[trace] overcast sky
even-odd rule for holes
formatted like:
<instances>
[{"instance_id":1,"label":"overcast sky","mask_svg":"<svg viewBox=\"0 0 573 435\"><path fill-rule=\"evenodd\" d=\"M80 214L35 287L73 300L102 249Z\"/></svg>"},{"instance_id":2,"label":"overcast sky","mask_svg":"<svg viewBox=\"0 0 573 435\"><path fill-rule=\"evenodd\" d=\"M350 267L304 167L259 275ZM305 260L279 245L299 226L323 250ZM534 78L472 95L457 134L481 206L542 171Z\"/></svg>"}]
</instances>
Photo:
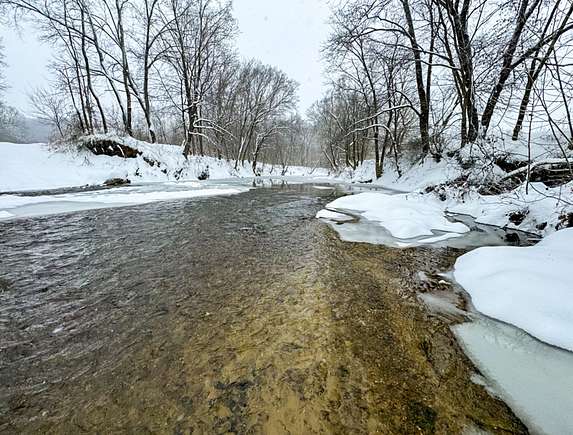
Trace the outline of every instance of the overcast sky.
<instances>
[{"instance_id":1,"label":"overcast sky","mask_svg":"<svg viewBox=\"0 0 573 435\"><path fill-rule=\"evenodd\" d=\"M234 0L234 9L240 32L237 43L240 53L246 58L257 58L264 62L278 67L300 83L300 108L303 114L314 101L320 97L323 80L320 58L320 48L328 33L327 21L329 14L327 0ZM46 69L51 53L49 47L39 42L33 33L33 29L26 29L21 35L3 26L0 31L4 46L8 66L6 77L11 87L6 94L7 102L25 112L30 112L28 94L36 87L46 85L49 76Z\"/></svg>"}]
</instances>

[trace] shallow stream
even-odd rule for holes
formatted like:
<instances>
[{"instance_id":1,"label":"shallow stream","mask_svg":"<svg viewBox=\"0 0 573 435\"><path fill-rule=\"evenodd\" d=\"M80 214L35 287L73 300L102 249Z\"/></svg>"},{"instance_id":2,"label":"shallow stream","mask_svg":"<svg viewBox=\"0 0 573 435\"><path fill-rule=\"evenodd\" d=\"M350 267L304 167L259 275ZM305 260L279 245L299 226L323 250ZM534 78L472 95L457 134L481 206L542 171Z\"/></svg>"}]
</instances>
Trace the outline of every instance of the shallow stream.
<instances>
[{"instance_id":1,"label":"shallow stream","mask_svg":"<svg viewBox=\"0 0 573 435\"><path fill-rule=\"evenodd\" d=\"M349 188L267 181L237 195L184 199L0 221L0 432L5 433L274 433L480 433L527 433L527 429L504 403L471 380L475 369L459 347L449 326L464 316L435 315L420 302L418 295L445 284L415 279L422 270L430 276L448 269L463 250L445 247L400 250L371 244L342 242L330 227L314 217L319 210Z\"/></svg>"}]
</instances>

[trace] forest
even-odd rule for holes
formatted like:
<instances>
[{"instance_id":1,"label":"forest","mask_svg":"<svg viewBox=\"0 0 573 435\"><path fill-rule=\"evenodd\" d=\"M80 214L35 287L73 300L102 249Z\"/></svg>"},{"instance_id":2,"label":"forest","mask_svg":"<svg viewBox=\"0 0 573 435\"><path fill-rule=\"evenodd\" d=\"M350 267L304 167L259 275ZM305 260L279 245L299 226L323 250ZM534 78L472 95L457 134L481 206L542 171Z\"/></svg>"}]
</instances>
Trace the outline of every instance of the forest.
<instances>
[{"instance_id":1,"label":"forest","mask_svg":"<svg viewBox=\"0 0 573 435\"><path fill-rule=\"evenodd\" d=\"M567 0L355 0L332 3L329 37L324 41L325 95L305 113L298 112L298 84L276 67L240 57L234 43L238 30L231 2L216 0L0 0L0 5L12 23L30 19L39 30L42 38L58 49L51 66L51 87L36 90L30 97L38 116L54 125L54 140L67 140L86 135L113 132L147 141L181 145L184 155L208 155L235 161L235 165L250 164L256 174L258 162L323 166L335 171L358 167L366 160L374 160L376 179L389 164L400 174L402 161L414 161L425 156L456 158L465 165L519 169L524 161L567 165L573 130L570 102L573 92L571 49L573 4Z\"/></svg>"}]
</instances>

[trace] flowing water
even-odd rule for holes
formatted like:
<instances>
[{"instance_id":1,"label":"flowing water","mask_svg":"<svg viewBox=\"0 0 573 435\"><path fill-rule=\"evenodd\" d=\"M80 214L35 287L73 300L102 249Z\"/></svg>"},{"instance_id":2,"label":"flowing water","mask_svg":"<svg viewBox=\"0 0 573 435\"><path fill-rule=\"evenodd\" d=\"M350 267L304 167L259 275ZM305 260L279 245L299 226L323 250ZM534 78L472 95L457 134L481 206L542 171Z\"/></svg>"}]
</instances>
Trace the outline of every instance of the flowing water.
<instances>
[{"instance_id":1,"label":"flowing water","mask_svg":"<svg viewBox=\"0 0 573 435\"><path fill-rule=\"evenodd\" d=\"M421 269L428 275L449 268L461 250L446 248L401 250L366 244L342 242L330 227L313 216L342 192L336 189L317 189L312 186L280 184L236 195L153 203L130 207L103 209L0 222L0 433L263 433L267 434L348 433L528 433L507 406L470 380L474 368L460 350L448 325L455 319L428 313L416 296L429 282L415 279Z\"/></svg>"}]
</instances>

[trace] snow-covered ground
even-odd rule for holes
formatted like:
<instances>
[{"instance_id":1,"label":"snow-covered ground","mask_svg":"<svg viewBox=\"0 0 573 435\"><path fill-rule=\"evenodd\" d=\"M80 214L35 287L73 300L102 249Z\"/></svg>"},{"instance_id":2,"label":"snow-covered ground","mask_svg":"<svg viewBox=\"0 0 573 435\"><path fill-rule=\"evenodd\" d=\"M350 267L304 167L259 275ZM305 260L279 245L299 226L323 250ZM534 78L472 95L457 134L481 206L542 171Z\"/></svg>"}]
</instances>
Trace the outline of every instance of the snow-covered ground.
<instances>
[{"instance_id":1,"label":"snow-covered ground","mask_svg":"<svg viewBox=\"0 0 573 435\"><path fill-rule=\"evenodd\" d=\"M511 192L496 195L481 195L474 191L469 192L462 199L456 198L447 199L447 210L452 213L466 214L474 217L480 223L511 228L547 236L557 230L561 222L568 214L573 212L573 182L562 186L550 188L541 183L530 183L528 192L523 184ZM522 214L524 218L523 222L517 225L509 220L512 213Z\"/></svg>"},{"instance_id":2,"label":"snow-covered ground","mask_svg":"<svg viewBox=\"0 0 573 435\"><path fill-rule=\"evenodd\" d=\"M544 236L557 230L568 213L573 213L573 182L561 186L550 188L541 183L530 183L528 189L523 185L510 192L497 195L480 195L475 188L467 185L442 187L424 195L439 198L443 205L443 209L446 213L471 215L479 223L515 229ZM458 163L451 159L444 159L438 162L429 157L411 166L404 165L404 173L400 177L392 164L388 164L381 178L372 182L373 186L381 186L406 192L424 192L426 188L452 182L469 173L461 168ZM338 179L355 182L373 181L374 169L374 161L367 161L354 171L348 170L340 175ZM518 226L510 220L510 216L515 213L524 214L523 220ZM416 195L418 199L423 202L422 196Z\"/></svg>"},{"instance_id":3,"label":"snow-covered ground","mask_svg":"<svg viewBox=\"0 0 573 435\"><path fill-rule=\"evenodd\" d=\"M545 342L573 351L573 274L570 268L573 264L573 227L552 234L533 247L485 247L476 249L458 258L455 265L454 275L456 280L470 295L477 310L491 317L517 326Z\"/></svg>"},{"instance_id":4,"label":"snow-covered ground","mask_svg":"<svg viewBox=\"0 0 573 435\"><path fill-rule=\"evenodd\" d=\"M338 175L338 179L355 182L364 182L371 181L373 185L379 185L405 192L416 191L420 191L430 186L442 183L445 181L455 179L462 175L463 171L458 164L450 160L444 159L438 162L429 157L411 165L404 164L402 175L399 175L393 163L389 162L385 165L382 177L376 180L375 177L375 166L373 160L367 160L355 170L347 169Z\"/></svg>"}]
</instances>

